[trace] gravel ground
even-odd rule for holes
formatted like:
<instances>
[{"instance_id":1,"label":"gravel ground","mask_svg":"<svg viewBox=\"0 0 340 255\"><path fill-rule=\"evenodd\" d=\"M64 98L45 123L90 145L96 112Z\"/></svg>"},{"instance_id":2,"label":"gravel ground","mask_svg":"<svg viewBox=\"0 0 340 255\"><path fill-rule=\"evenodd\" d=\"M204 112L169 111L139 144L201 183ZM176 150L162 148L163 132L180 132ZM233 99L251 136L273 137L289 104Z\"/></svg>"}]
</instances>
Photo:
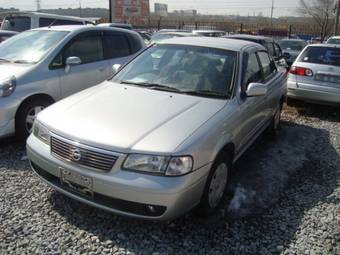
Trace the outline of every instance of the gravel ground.
<instances>
[{"instance_id":1,"label":"gravel ground","mask_svg":"<svg viewBox=\"0 0 340 255\"><path fill-rule=\"evenodd\" d=\"M285 108L282 129L276 139L266 135L261 136L256 143L238 162L233 173L230 188L230 204L222 207L215 216L204 220L188 214L175 221L160 223L135 220L110 214L71 200L43 184L29 169L23 146L11 140L0 140L0 254L196 254L340 254L340 189L339 185L340 163L340 110L335 108L299 105Z\"/></svg>"}]
</instances>

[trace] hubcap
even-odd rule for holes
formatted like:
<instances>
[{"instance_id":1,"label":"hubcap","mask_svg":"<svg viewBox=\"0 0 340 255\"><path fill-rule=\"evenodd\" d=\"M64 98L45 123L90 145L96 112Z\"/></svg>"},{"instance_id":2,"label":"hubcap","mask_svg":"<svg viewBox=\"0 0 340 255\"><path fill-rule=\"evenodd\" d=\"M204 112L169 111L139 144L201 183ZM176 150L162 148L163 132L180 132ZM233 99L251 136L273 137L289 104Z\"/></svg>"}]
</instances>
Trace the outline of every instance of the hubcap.
<instances>
[{"instance_id":1,"label":"hubcap","mask_svg":"<svg viewBox=\"0 0 340 255\"><path fill-rule=\"evenodd\" d=\"M211 180L208 197L210 208L215 208L219 203L220 202L223 195L228 178L228 168L226 164L225 163L221 163L217 168Z\"/></svg>"},{"instance_id":2,"label":"hubcap","mask_svg":"<svg viewBox=\"0 0 340 255\"><path fill-rule=\"evenodd\" d=\"M26 129L28 133L30 133L32 132L33 124L39 112L40 112L45 108L42 106L36 106L32 108L31 108L28 113L26 117Z\"/></svg>"}]
</instances>

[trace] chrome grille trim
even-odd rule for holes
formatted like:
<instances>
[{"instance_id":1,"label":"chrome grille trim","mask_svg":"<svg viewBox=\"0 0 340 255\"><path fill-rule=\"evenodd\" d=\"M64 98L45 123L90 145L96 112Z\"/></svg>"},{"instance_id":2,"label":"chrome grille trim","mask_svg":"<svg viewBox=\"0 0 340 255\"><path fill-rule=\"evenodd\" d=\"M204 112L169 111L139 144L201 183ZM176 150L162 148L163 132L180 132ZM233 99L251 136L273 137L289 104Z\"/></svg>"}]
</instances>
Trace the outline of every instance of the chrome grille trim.
<instances>
[{"instance_id":1,"label":"chrome grille trim","mask_svg":"<svg viewBox=\"0 0 340 255\"><path fill-rule=\"evenodd\" d=\"M110 171L121 154L114 152L90 146L79 143L59 136L55 134L51 134L51 142L50 140L51 148L51 154L55 157L74 164L79 165L93 169L97 170L106 171ZM81 153L81 158L78 162L72 158L71 150L78 149Z\"/></svg>"}]
</instances>

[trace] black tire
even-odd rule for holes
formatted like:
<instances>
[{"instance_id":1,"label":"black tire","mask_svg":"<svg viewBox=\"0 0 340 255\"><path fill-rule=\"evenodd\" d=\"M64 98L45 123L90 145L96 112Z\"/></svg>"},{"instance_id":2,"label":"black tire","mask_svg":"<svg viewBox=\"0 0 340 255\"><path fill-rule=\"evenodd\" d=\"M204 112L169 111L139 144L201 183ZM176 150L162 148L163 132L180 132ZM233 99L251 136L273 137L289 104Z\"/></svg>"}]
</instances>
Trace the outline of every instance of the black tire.
<instances>
[{"instance_id":1,"label":"black tire","mask_svg":"<svg viewBox=\"0 0 340 255\"><path fill-rule=\"evenodd\" d=\"M274 116L273 117L270 125L268 129L269 133L275 135L280 130L281 126L281 116L283 107L283 103L281 101L280 104L275 112Z\"/></svg>"},{"instance_id":2,"label":"black tire","mask_svg":"<svg viewBox=\"0 0 340 255\"><path fill-rule=\"evenodd\" d=\"M28 115L35 107L40 107L45 108L52 104L54 102L53 101L47 98L40 98L34 97L36 98L29 99L20 106L16 115L15 122L15 130L17 138L21 140L26 140L30 133L29 127L27 127L26 122Z\"/></svg>"},{"instance_id":3,"label":"black tire","mask_svg":"<svg viewBox=\"0 0 340 255\"><path fill-rule=\"evenodd\" d=\"M207 217L213 214L221 205L222 201L225 201L227 187L229 180L232 164L232 160L231 155L225 152L221 152L218 156L212 166L204 189L200 203L195 209L195 214L202 217ZM226 172L227 179L225 184L223 190L222 196L217 204L213 205L209 202L209 196L211 189L211 185L212 181L215 176L215 173L218 168L221 164L225 164L227 167L227 174Z\"/></svg>"}]
</instances>

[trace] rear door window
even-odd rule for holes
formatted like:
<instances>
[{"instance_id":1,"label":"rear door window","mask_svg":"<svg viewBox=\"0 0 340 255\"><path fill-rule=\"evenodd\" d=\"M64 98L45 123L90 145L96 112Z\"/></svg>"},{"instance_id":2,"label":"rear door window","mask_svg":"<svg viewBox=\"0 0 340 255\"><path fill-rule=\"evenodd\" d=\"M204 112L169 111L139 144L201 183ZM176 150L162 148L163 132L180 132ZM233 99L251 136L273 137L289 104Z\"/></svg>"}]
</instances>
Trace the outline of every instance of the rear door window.
<instances>
[{"instance_id":1,"label":"rear door window","mask_svg":"<svg viewBox=\"0 0 340 255\"><path fill-rule=\"evenodd\" d=\"M31 18L27 16L8 16L10 17L6 17L2 24L2 30L7 30L11 31L22 32L31 29Z\"/></svg>"},{"instance_id":2,"label":"rear door window","mask_svg":"<svg viewBox=\"0 0 340 255\"><path fill-rule=\"evenodd\" d=\"M302 62L319 64L328 65L340 66L340 49L338 48L326 47L308 47L302 54L299 59L298 61Z\"/></svg>"},{"instance_id":3,"label":"rear door window","mask_svg":"<svg viewBox=\"0 0 340 255\"><path fill-rule=\"evenodd\" d=\"M125 35L121 34L111 33L105 33L103 38L103 42L104 52L105 59L111 59L116 58L125 57L131 54L131 48L128 39Z\"/></svg>"}]
</instances>

